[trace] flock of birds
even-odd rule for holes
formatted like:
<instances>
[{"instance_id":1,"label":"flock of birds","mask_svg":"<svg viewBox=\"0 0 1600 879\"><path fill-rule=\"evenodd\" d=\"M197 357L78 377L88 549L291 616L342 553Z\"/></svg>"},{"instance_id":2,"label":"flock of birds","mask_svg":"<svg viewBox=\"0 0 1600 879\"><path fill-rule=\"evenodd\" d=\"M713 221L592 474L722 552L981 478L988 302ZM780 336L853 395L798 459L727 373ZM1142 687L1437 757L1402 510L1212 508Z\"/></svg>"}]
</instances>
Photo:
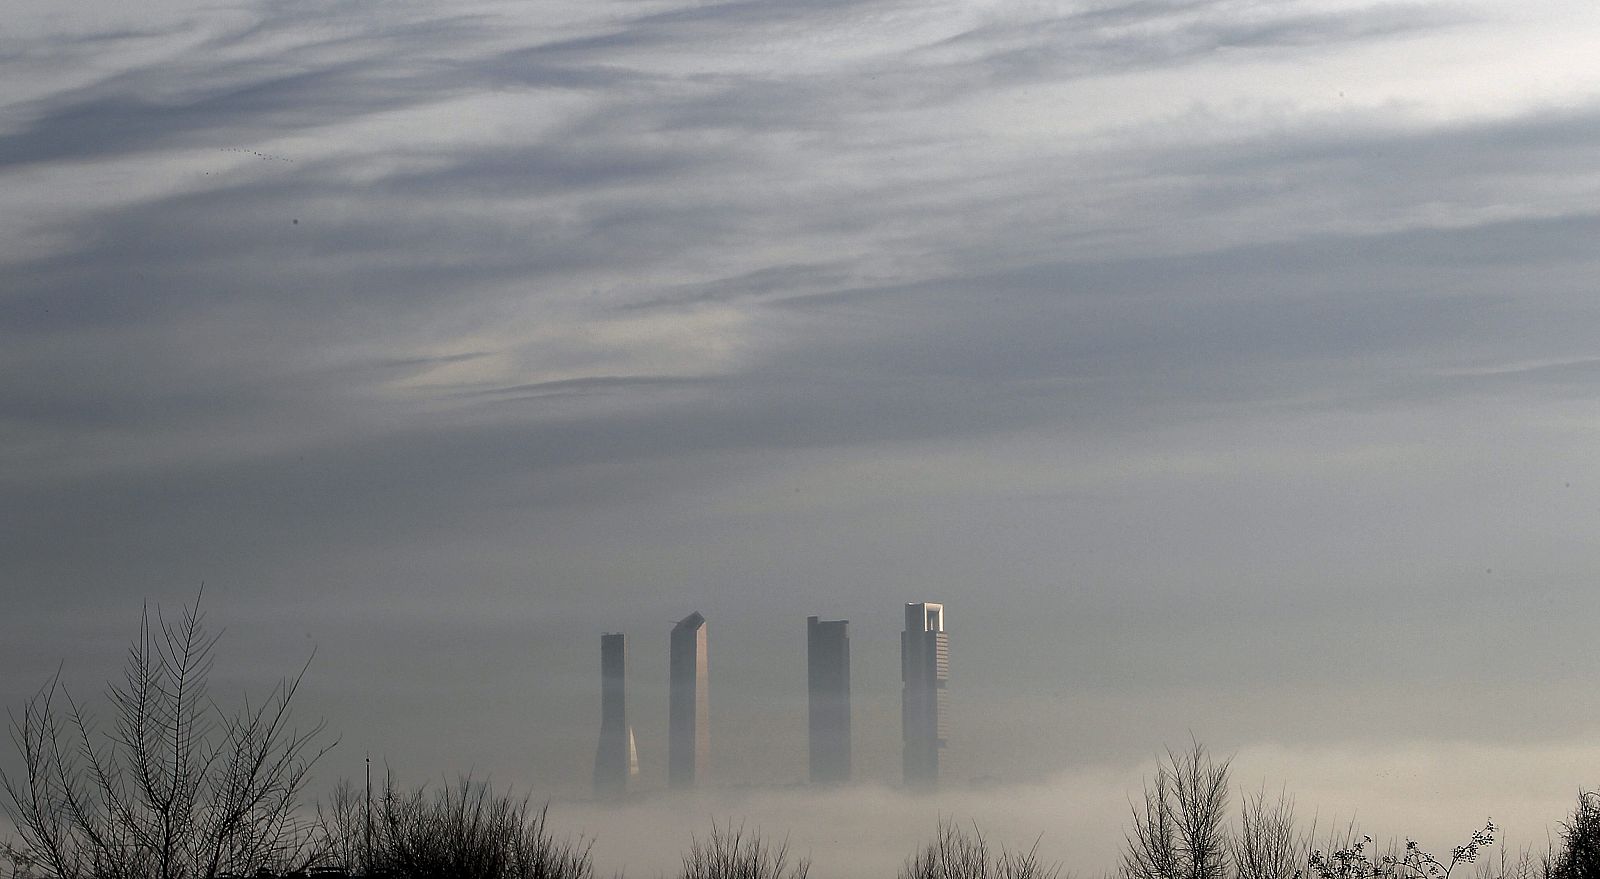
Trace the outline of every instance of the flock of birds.
<instances>
[{"instance_id":1,"label":"flock of birds","mask_svg":"<svg viewBox=\"0 0 1600 879\"><path fill-rule=\"evenodd\" d=\"M289 163L293 163L294 160L281 156L261 153L256 151L243 148L219 148L219 151L242 153L252 155L262 160L279 161Z\"/></svg>"},{"instance_id":2,"label":"flock of birds","mask_svg":"<svg viewBox=\"0 0 1600 879\"><path fill-rule=\"evenodd\" d=\"M262 153L257 151L244 148L217 148L221 152L227 152L242 153L254 156L261 160L272 161L279 161L292 164L295 160L282 156ZM296 225L300 224L298 218L294 218L291 224ZM211 172L206 170L205 174L209 176Z\"/></svg>"}]
</instances>

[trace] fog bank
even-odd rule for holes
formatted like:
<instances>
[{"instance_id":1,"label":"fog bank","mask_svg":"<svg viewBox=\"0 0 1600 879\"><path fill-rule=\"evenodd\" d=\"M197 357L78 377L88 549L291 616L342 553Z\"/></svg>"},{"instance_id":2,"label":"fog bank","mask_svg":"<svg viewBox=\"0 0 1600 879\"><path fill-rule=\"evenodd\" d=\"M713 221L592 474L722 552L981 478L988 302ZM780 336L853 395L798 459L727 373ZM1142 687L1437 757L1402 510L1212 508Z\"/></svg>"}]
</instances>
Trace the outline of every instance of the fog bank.
<instances>
[{"instance_id":1,"label":"fog bank","mask_svg":"<svg viewBox=\"0 0 1600 879\"><path fill-rule=\"evenodd\" d=\"M811 858L817 877L893 876L911 853L931 839L941 818L980 828L992 843L1015 849L1038 843L1039 854L1079 877L1101 876L1116 867L1132 804L1157 763L1154 755L1140 765L1101 765L1058 773L1042 783L946 789L932 796L914 796L878 784L819 791L803 788L723 788L680 794L648 794L616 807L581 801L555 801L550 808L555 828L593 838L596 865L602 876L618 871L637 877L671 874L693 835L706 836L713 822L757 830L770 839L787 840L794 853ZM1352 820L1377 840L1415 838L1427 849L1448 851L1491 817L1502 829L1504 846L1514 851L1530 845L1541 849L1570 809L1579 784L1593 784L1593 767L1600 764L1600 745L1573 743L1531 748L1415 743L1386 749L1294 748L1268 744L1248 745L1231 754L1236 789L1285 791L1296 800L1296 811L1306 829L1316 824L1319 839Z\"/></svg>"}]
</instances>

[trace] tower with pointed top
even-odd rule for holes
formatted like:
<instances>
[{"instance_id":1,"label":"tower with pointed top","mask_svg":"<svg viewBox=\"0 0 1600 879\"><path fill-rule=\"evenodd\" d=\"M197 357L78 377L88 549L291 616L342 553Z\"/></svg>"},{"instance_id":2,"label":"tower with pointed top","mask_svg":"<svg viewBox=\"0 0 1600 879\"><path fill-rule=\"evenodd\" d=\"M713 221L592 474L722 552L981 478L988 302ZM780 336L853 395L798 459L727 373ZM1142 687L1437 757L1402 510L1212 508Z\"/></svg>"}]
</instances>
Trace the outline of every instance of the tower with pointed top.
<instances>
[{"instance_id":1,"label":"tower with pointed top","mask_svg":"<svg viewBox=\"0 0 1600 879\"><path fill-rule=\"evenodd\" d=\"M670 641L668 774L669 786L676 788L692 787L705 780L709 764L708 683L706 619L696 611L678 622L673 628Z\"/></svg>"},{"instance_id":2,"label":"tower with pointed top","mask_svg":"<svg viewBox=\"0 0 1600 879\"><path fill-rule=\"evenodd\" d=\"M903 726L903 768L905 785L925 789L935 787L939 781L940 753L947 741L948 674L949 670L948 639L944 625L943 604L925 603L907 603L905 607L905 629L902 634Z\"/></svg>"}]
</instances>

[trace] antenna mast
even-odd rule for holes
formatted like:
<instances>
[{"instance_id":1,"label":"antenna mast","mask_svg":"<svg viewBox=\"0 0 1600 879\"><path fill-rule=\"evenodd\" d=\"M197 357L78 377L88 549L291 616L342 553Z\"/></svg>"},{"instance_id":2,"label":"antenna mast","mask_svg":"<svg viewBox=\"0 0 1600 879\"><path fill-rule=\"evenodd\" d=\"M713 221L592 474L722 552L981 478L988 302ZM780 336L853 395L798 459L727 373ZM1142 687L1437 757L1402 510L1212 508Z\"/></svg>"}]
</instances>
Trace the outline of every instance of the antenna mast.
<instances>
[{"instance_id":1,"label":"antenna mast","mask_svg":"<svg viewBox=\"0 0 1600 879\"><path fill-rule=\"evenodd\" d=\"M372 837L370 753L365 756L365 824L364 830L365 846L365 860L363 875L368 876L372 875Z\"/></svg>"}]
</instances>

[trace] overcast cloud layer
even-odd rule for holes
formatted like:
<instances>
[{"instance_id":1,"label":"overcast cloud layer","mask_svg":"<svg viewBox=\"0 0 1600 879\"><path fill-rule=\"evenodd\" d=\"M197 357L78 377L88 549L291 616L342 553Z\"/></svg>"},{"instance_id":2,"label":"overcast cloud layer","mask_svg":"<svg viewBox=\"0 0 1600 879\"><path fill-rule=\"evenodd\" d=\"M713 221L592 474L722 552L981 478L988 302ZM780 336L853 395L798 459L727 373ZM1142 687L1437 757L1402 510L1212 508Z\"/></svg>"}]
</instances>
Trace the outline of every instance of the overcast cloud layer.
<instances>
[{"instance_id":1,"label":"overcast cloud layer","mask_svg":"<svg viewBox=\"0 0 1600 879\"><path fill-rule=\"evenodd\" d=\"M665 775L665 648L670 621L698 609L710 619L714 769L725 784L785 785L804 778L804 616L852 620L862 797L897 796L900 603L945 601L953 646L951 778L958 787L1094 777L1074 807L1121 821L1126 791L1162 747L1198 736L1223 752L1277 753L1271 784L1386 777L1420 753L1485 753L1545 787L1506 793L1533 822L1552 822L1577 785L1600 783L1583 754L1600 718L1595 535L1600 524L1600 247L1600 11L1590 2L901 2L173 3L123 7L22 2L0 38L0 696L13 706L58 666L86 692L112 673L145 599L175 607L202 583L226 653L217 674L258 690L317 650L304 708L343 735L327 773L355 773L368 750L411 779L469 770L562 798L584 795L598 726L598 633L630 634L632 711L648 789ZM1431 788L1372 785L1370 795L1404 817L1458 802ZM1429 815L1464 831L1483 819L1475 799L1466 814ZM762 794L728 804L761 822ZM967 806L979 817L1002 798L974 793Z\"/></svg>"}]
</instances>

